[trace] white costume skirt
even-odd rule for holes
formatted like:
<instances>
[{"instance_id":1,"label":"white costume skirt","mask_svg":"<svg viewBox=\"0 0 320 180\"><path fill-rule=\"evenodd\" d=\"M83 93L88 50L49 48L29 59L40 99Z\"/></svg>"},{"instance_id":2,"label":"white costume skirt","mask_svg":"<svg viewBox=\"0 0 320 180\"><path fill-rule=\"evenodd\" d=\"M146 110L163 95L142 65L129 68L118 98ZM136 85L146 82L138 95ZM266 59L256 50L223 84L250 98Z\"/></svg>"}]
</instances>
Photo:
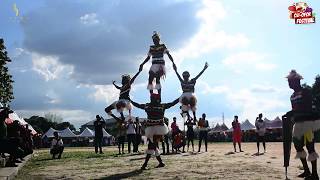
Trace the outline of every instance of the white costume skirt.
<instances>
[{"instance_id":1,"label":"white costume skirt","mask_svg":"<svg viewBox=\"0 0 320 180\"><path fill-rule=\"evenodd\" d=\"M151 68L150 66L150 71L154 72L152 73L160 74L161 77L165 75L166 73L165 64L152 64Z\"/></svg>"},{"instance_id":2,"label":"white costume skirt","mask_svg":"<svg viewBox=\"0 0 320 180\"><path fill-rule=\"evenodd\" d=\"M130 101L126 99L121 99L117 101L116 101L112 104L116 110L120 113L122 113L125 109L130 110L132 109L132 105Z\"/></svg>"},{"instance_id":3,"label":"white costume skirt","mask_svg":"<svg viewBox=\"0 0 320 180\"><path fill-rule=\"evenodd\" d=\"M293 128L293 137L297 138L299 139L303 137L305 133L311 130L313 132L314 132L320 129L320 119L312 121L296 122Z\"/></svg>"},{"instance_id":4,"label":"white costume skirt","mask_svg":"<svg viewBox=\"0 0 320 180\"><path fill-rule=\"evenodd\" d=\"M192 107L192 111L195 111L196 109L197 99L194 93L190 92L185 92L180 96L179 101L182 104L181 109L183 111L189 111ZM193 107L188 106L190 105L184 105L183 103L183 99L185 98L190 102L193 97L195 101L195 106Z\"/></svg>"},{"instance_id":5,"label":"white costume skirt","mask_svg":"<svg viewBox=\"0 0 320 180\"><path fill-rule=\"evenodd\" d=\"M158 135L162 136L167 134L169 131L169 129L167 125L165 124L161 125L150 126L146 127L145 132L145 136L151 140L152 142L153 140L154 135Z\"/></svg>"}]
</instances>

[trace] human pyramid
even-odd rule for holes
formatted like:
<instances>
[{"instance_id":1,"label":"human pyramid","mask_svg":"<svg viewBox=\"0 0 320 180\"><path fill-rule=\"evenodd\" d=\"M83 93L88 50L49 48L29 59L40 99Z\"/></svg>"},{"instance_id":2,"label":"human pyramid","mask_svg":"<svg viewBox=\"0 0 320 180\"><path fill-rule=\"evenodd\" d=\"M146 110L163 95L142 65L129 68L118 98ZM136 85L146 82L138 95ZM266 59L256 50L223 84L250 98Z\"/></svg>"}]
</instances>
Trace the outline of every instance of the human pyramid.
<instances>
[{"instance_id":1,"label":"human pyramid","mask_svg":"<svg viewBox=\"0 0 320 180\"><path fill-rule=\"evenodd\" d=\"M206 63L202 71L194 78L190 80L190 74L187 70L182 73L182 77L178 74L177 68L170 53L164 44L160 44L160 35L155 31L152 38L154 45L151 45L147 57L140 66L138 71L131 79L129 75L122 75L122 87L115 84L113 80L113 85L120 90L119 100L113 103L105 109L108 114L117 120L119 129L123 129L125 123L124 110L127 109L129 113L129 119L131 119L131 115L132 105L145 111L147 115L147 118L145 131L145 135L148 139L148 148L146 152L147 154L144 163L141 168L142 170L146 169L149 160L154 153L159 163L157 168L166 166L161 159L158 144L169 131L168 127L164 122L164 118L165 110L175 105L179 102L181 103L181 116L190 118L189 111L190 109L193 113L193 118L196 122L196 108L197 100L194 94L196 81L208 67L208 63ZM183 93L180 97L169 103L161 103L161 88L160 79L165 77L166 73L164 55L166 53L173 64L173 68L181 84ZM141 104L137 103L130 99L130 94L131 86L136 78L143 69L143 66L149 61L152 56L152 65L150 68L147 88L150 92L150 103ZM120 118L111 113L114 108L120 113ZM156 89L157 93L154 93Z\"/></svg>"}]
</instances>

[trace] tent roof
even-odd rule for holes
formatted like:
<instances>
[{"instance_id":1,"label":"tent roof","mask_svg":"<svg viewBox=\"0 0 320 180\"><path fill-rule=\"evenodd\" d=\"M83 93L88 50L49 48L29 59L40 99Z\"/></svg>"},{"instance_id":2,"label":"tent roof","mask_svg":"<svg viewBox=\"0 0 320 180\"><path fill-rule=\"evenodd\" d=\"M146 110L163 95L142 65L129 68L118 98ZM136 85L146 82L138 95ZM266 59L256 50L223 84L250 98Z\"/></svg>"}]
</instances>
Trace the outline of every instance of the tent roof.
<instances>
[{"instance_id":1,"label":"tent roof","mask_svg":"<svg viewBox=\"0 0 320 180\"><path fill-rule=\"evenodd\" d=\"M104 128L103 129L103 137L111 137L111 135L109 133L108 134Z\"/></svg>"},{"instance_id":2,"label":"tent roof","mask_svg":"<svg viewBox=\"0 0 320 180\"><path fill-rule=\"evenodd\" d=\"M41 137L43 138L45 136L50 137L48 138L53 137L54 137L53 133L57 131L60 137L67 138L77 137L77 135L76 135L68 128L65 129L60 131L58 130L56 130L52 128L51 128Z\"/></svg>"},{"instance_id":3,"label":"tent roof","mask_svg":"<svg viewBox=\"0 0 320 180\"><path fill-rule=\"evenodd\" d=\"M61 131L59 131L59 136L62 137L69 138L76 137L78 136L74 134L69 128L69 127Z\"/></svg>"},{"instance_id":4,"label":"tent roof","mask_svg":"<svg viewBox=\"0 0 320 180\"><path fill-rule=\"evenodd\" d=\"M91 130L87 127L86 127L83 132L78 136L81 137L94 137L94 131Z\"/></svg>"},{"instance_id":5,"label":"tent roof","mask_svg":"<svg viewBox=\"0 0 320 180\"><path fill-rule=\"evenodd\" d=\"M32 131L31 132L34 136L34 134L38 134L37 133L31 125L27 123L24 119L19 117L14 111L13 113L9 114L9 118L14 121L16 120L20 122L21 125L25 125L28 124L28 129Z\"/></svg>"},{"instance_id":6,"label":"tent roof","mask_svg":"<svg viewBox=\"0 0 320 180\"><path fill-rule=\"evenodd\" d=\"M247 118L241 125L241 130L245 131L250 130L255 128L256 127L252 124L250 122Z\"/></svg>"},{"instance_id":7,"label":"tent roof","mask_svg":"<svg viewBox=\"0 0 320 180\"><path fill-rule=\"evenodd\" d=\"M46 137L53 137L53 133L56 131L58 131L54 129L50 127L50 128L42 137L43 139L46 135Z\"/></svg>"}]
</instances>

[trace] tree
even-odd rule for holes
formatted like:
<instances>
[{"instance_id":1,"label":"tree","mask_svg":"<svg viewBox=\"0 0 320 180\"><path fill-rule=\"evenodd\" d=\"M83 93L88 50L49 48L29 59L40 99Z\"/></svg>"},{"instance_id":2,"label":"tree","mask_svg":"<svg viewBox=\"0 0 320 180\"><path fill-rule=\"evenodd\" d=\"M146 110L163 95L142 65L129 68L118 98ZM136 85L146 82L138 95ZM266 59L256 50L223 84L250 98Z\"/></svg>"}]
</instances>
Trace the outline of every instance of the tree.
<instances>
[{"instance_id":1,"label":"tree","mask_svg":"<svg viewBox=\"0 0 320 180\"><path fill-rule=\"evenodd\" d=\"M48 113L46 114L45 114L44 118L45 118L49 121L58 123L62 123L63 122L63 118L59 115L52 113Z\"/></svg>"},{"instance_id":2,"label":"tree","mask_svg":"<svg viewBox=\"0 0 320 180\"><path fill-rule=\"evenodd\" d=\"M13 82L12 77L9 73L8 67L6 66L8 62L11 62L11 60L8 56L5 45L4 46L4 41L1 37L0 39L0 101L4 106L8 106L12 99L14 99L13 92Z\"/></svg>"},{"instance_id":3,"label":"tree","mask_svg":"<svg viewBox=\"0 0 320 180\"><path fill-rule=\"evenodd\" d=\"M320 113L320 75L317 75L315 79L315 83L312 86L313 104L313 105L316 111Z\"/></svg>"}]
</instances>

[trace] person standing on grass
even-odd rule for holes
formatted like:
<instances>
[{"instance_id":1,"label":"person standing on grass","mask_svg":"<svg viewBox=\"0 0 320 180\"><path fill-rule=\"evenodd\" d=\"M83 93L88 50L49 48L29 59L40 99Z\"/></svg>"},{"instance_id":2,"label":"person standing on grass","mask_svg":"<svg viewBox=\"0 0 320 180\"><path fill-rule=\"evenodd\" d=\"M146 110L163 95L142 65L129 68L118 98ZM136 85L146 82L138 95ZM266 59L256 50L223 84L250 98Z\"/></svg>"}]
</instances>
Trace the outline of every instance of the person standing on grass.
<instances>
[{"instance_id":1,"label":"person standing on grass","mask_svg":"<svg viewBox=\"0 0 320 180\"><path fill-rule=\"evenodd\" d=\"M206 118L206 114L204 113L203 112L201 120L200 118L198 123L199 131L199 147L198 151L199 153L201 148L201 144L202 140L204 140L205 146L205 150L207 153L207 141L208 143L207 139L208 133L209 124L207 120L204 118Z\"/></svg>"},{"instance_id":2,"label":"person standing on grass","mask_svg":"<svg viewBox=\"0 0 320 180\"><path fill-rule=\"evenodd\" d=\"M264 150L264 154L266 151L265 138L266 126L265 122L262 119L262 114L258 114L260 115L258 116L255 123L257 139L257 150L258 150L257 154L259 155L259 152L260 142L262 142Z\"/></svg>"},{"instance_id":3,"label":"person standing on grass","mask_svg":"<svg viewBox=\"0 0 320 180\"><path fill-rule=\"evenodd\" d=\"M140 122L139 121L139 117L136 117L135 126L135 132L136 132L135 136L135 140L133 152L139 152L138 147L140 145L142 138L142 126Z\"/></svg>"},{"instance_id":4,"label":"person standing on grass","mask_svg":"<svg viewBox=\"0 0 320 180\"><path fill-rule=\"evenodd\" d=\"M127 134L128 148L128 153L131 153L131 143L134 147L135 141L136 132L135 129L135 125L130 116L130 119L128 121L126 126L127 130L126 129Z\"/></svg>"},{"instance_id":5,"label":"person standing on grass","mask_svg":"<svg viewBox=\"0 0 320 180\"><path fill-rule=\"evenodd\" d=\"M54 137L51 143L50 155L51 153L52 155L52 159L55 159L55 156L58 155L58 159L60 159L64 149L63 142L61 138L59 136L58 132L54 132Z\"/></svg>"},{"instance_id":6,"label":"person standing on grass","mask_svg":"<svg viewBox=\"0 0 320 180\"><path fill-rule=\"evenodd\" d=\"M98 115L96 115L96 121L94 122L95 136L94 140L95 146L95 153L98 153L98 147L101 155L102 153L103 155L102 148L103 133L103 129L105 126L106 125L104 120Z\"/></svg>"},{"instance_id":7,"label":"person standing on grass","mask_svg":"<svg viewBox=\"0 0 320 180\"><path fill-rule=\"evenodd\" d=\"M194 151L194 132L193 128L196 124L195 120L190 117L189 117L187 121L186 120L185 124L187 127L187 151L189 151L189 146L191 141L192 148L192 151Z\"/></svg>"},{"instance_id":8,"label":"person standing on grass","mask_svg":"<svg viewBox=\"0 0 320 180\"><path fill-rule=\"evenodd\" d=\"M169 153L169 135L167 134L165 135L164 136L164 137L162 141L162 146L163 154L170 154ZM169 119L165 117L164 118L164 122L168 127L169 125ZM166 153L165 149L167 149L167 153Z\"/></svg>"},{"instance_id":9,"label":"person standing on grass","mask_svg":"<svg viewBox=\"0 0 320 180\"><path fill-rule=\"evenodd\" d=\"M234 116L234 121L232 122L233 132L233 140L234 152L236 152L236 143L238 143L239 148L240 152L243 152L241 148L241 141L242 135L240 123L238 121L238 116Z\"/></svg>"}]
</instances>

